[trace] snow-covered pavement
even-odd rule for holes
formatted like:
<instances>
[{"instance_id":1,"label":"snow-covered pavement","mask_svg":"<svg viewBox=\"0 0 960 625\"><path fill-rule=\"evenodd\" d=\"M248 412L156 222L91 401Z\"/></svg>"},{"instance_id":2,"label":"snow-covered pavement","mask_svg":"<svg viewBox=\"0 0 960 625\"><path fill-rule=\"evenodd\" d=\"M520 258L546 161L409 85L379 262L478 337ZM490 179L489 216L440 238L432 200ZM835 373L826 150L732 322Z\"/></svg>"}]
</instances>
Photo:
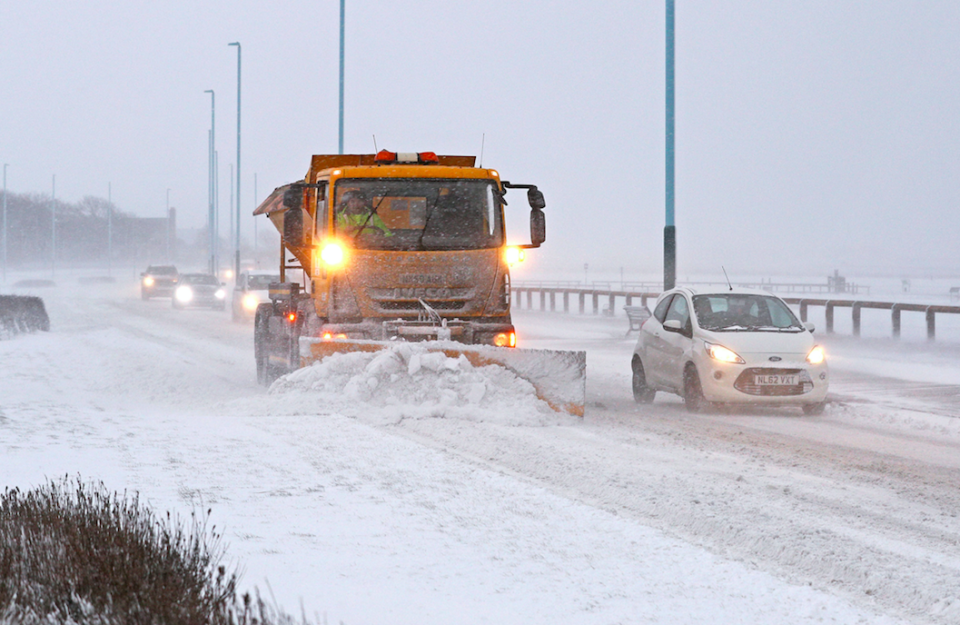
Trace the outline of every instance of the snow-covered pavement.
<instances>
[{"instance_id":1,"label":"snow-covered pavement","mask_svg":"<svg viewBox=\"0 0 960 625\"><path fill-rule=\"evenodd\" d=\"M872 363L884 347L837 340L834 376L835 401L821 417L804 417L799 411L729 412L690 416L673 397L640 409L629 396L629 359L633 339L624 339L625 320L523 312L516 319L522 342L531 347L588 350L588 402L586 418L521 424L504 418L509 409L495 403L488 413L388 419L361 404L335 411L314 395L257 388L252 355L252 328L215 311L172 311L168 300L140 301L134 285L65 285L55 292L44 292L53 331L0 342L0 471L4 486L28 488L66 473L103 481L109 489L136 491L155 508L180 513L211 508L213 522L225 532L229 557L245 568L244 584L274 595L284 609L344 623L952 623L960 621L960 430L954 391L960 383L960 359L950 352L909 354L911 376ZM935 364L938 378L922 373Z\"/></svg>"}]
</instances>

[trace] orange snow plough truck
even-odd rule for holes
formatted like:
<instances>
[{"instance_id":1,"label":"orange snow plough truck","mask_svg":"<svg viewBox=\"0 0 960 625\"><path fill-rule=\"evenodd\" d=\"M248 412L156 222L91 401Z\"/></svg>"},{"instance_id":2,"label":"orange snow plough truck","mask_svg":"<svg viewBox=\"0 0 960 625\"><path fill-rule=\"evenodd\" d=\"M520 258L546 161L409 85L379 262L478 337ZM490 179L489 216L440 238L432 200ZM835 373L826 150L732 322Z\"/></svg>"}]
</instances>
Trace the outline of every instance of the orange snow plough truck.
<instances>
[{"instance_id":1,"label":"orange snow plough truck","mask_svg":"<svg viewBox=\"0 0 960 625\"><path fill-rule=\"evenodd\" d=\"M517 335L511 319L509 266L522 259L523 249L539 247L545 240L544 196L534 185L503 182L495 170L475 167L475 157L437 155L433 153L394 153L383 150L375 155L314 155L305 179L277 188L253 213L267 216L281 234L280 282L270 285L270 302L259 305L255 320L255 347L258 378L262 384L335 353L379 350L398 341L422 341L427 349L456 357L462 354L475 366L503 365L531 383L541 398L557 411L582 416L584 408L585 352L517 349ZM508 247L504 224L505 195L512 189L525 189L530 209L531 243Z\"/></svg>"}]
</instances>

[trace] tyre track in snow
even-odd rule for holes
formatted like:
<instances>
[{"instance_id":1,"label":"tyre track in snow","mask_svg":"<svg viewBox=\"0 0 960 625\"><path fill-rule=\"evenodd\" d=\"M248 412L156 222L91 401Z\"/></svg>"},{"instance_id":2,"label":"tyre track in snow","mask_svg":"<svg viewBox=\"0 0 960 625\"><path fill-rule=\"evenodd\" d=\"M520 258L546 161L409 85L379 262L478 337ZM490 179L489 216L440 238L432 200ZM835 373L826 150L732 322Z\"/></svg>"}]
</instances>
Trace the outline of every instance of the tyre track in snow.
<instances>
[{"instance_id":1,"label":"tyre track in snow","mask_svg":"<svg viewBox=\"0 0 960 625\"><path fill-rule=\"evenodd\" d=\"M405 421L393 431L540 485L569 498L638 520L673 535L794 582L842 594L860 605L920 622L955 623L960 615L960 530L958 484L960 472L955 466L942 466L865 449L858 449L753 427L723 415L686 416L676 403L642 411L625 400L609 401L604 409L593 405L581 428L505 428L445 421Z\"/></svg>"},{"instance_id":2,"label":"tyre track in snow","mask_svg":"<svg viewBox=\"0 0 960 625\"><path fill-rule=\"evenodd\" d=\"M739 560L798 584L809 585L848 597L859 605L919 622L946 624L960 622L960 440L951 426L953 388L948 385L903 383L868 375L837 374L841 391L823 416L805 417L793 408L689 414L675 398L661 398L652 406L637 406L629 394L628 362L632 346L616 329L597 336L595 350L588 331L578 347L588 349L588 413L580 427L510 428L448 420L407 421L388 429L463 458L532 482L577 501L635 519L724 556ZM895 412L902 408L932 418L933 426L913 427ZM567 348L571 341L534 342L537 347ZM909 394L922 389L920 400Z\"/></svg>"}]
</instances>

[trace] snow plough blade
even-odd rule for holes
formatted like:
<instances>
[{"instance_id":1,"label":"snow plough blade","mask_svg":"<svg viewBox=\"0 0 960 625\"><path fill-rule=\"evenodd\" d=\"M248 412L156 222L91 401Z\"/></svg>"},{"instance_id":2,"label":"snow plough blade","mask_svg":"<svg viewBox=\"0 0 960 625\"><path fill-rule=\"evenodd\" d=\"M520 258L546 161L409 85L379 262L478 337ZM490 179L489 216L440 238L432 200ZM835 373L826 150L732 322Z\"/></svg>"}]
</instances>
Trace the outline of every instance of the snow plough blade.
<instances>
[{"instance_id":1,"label":"snow plough blade","mask_svg":"<svg viewBox=\"0 0 960 625\"><path fill-rule=\"evenodd\" d=\"M586 355L584 351L566 351L511 348L463 344L452 341L429 341L416 343L431 352L441 352L449 358L459 358L462 354L473 367L493 365L504 367L533 386L538 397L557 412L580 417L584 416L586 369ZM334 354L356 352L374 352L394 347L397 343L369 340L325 339L301 337L300 342L301 367L307 366Z\"/></svg>"}]
</instances>

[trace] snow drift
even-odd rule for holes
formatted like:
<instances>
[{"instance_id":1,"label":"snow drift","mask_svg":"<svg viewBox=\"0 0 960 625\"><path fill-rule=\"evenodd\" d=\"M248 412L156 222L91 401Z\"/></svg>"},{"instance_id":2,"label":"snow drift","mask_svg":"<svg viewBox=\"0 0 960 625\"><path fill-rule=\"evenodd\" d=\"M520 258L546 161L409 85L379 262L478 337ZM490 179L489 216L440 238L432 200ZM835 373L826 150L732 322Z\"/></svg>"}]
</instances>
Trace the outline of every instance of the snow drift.
<instances>
[{"instance_id":1,"label":"snow drift","mask_svg":"<svg viewBox=\"0 0 960 625\"><path fill-rule=\"evenodd\" d=\"M277 396L284 408L300 412L337 413L374 419L384 423L398 422L403 419L449 418L491 422L507 425L544 425L573 421L572 417L559 414L539 397L534 385L506 366L495 364L477 366L463 353L453 358L427 343L398 343L373 352L357 351L331 354L321 360L278 379L271 387L270 393Z\"/></svg>"}]
</instances>

